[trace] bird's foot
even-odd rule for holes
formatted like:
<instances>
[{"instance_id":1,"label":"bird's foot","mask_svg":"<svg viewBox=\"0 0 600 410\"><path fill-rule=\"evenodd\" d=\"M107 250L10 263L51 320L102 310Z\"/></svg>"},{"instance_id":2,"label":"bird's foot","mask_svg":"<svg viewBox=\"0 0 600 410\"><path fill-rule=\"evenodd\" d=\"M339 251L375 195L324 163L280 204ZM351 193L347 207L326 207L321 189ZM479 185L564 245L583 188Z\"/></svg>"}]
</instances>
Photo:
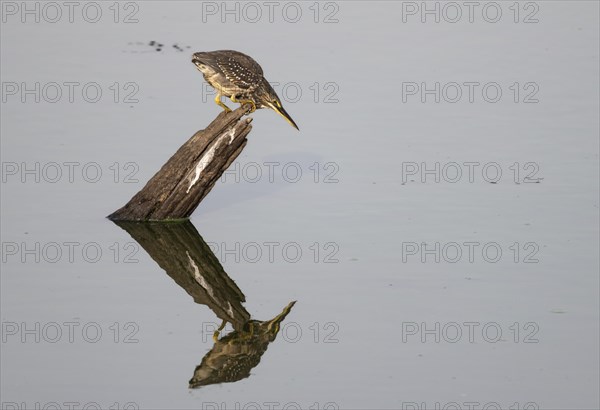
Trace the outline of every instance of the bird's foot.
<instances>
[{"instance_id":1,"label":"bird's foot","mask_svg":"<svg viewBox=\"0 0 600 410\"><path fill-rule=\"evenodd\" d=\"M251 104L251 109L249 113L252 113L256 111L256 105L254 101L250 100L239 100L235 98L235 95L232 95L230 98L232 102L236 103L240 103L243 107L244 104Z\"/></svg>"}]
</instances>

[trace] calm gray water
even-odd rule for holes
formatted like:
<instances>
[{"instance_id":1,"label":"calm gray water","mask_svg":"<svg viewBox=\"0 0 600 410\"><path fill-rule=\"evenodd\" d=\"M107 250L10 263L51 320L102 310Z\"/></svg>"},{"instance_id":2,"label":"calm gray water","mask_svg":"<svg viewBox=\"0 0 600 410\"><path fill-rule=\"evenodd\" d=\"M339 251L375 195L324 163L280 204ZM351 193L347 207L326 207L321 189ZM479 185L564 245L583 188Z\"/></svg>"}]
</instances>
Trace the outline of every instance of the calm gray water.
<instances>
[{"instance_id":1,"label":"calm gray water","mask_svg":"<svg viewBox=\"0 0 600 410\"><path fill-rule=\"evenodd\" d=\"M2 163L1 384L2 408L202 408L206 409L477 408L547 409L599 407L598 140L599 6L592 1L476 2L321 2L76 2L72 9L62 3L1 2L1 159ZM218 115L213 93L190 61L191 52L234 48L256 57L301 131L296 131L273 111L256 111L247 148L195 212L189 225L121 227L104 218L134 195L182 143ZM218 370L229 365L239 370L229 383ZM225 316L231 321L214 340L213 334ZM209 384L190 390L192 377Z\"/></svg>"}]
</instances>

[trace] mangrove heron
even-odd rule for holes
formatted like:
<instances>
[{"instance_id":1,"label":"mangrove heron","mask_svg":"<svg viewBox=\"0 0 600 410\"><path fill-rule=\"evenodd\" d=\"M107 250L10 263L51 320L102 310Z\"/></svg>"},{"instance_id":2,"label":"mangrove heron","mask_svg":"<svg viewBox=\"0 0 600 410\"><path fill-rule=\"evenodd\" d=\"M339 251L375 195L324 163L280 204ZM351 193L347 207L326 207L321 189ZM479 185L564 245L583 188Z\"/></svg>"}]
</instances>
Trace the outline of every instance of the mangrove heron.
<instances>
[{"instance_id":1,"label":"mangrove heron","mask_svg":"<svg viewBox=\"0 0 600 410\"><path fill-rule=\"evenodd\" d=\"M203 74L205 79L217 92L215 102L227 112L232 111L221 100L222 96L228 97L234 102L242 104L248 103L252 105L252 112L258 109L267 107L273 109L285 118L294 128L299 129L295 122L283 107L279 98L270 84L263 76L263 71L261 67L254 59L240 52L232 50L220 50L209 52L198 52L193 54L192 61Z\"/></svg>"}]
</instances>

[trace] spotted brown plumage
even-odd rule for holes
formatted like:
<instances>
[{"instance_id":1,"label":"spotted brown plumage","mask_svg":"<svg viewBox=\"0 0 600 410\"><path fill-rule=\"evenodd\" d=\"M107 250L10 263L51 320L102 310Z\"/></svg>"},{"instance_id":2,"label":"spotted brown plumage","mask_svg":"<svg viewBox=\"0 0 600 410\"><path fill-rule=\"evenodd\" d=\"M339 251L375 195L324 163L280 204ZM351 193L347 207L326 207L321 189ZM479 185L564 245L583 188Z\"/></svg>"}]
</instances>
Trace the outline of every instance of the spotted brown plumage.
<instances>
[{"instance_id":1,"label":"spotted brown plumage","mask_svg":"<svg viewBox=\"0 0 600 410\"><path fill-rule=\"evenodd\" d=\"M189 382L189 388L196 388L219 383L234 382L249 377L252 369L258 365L269 344L275 340L283 321L287 316L296 302L294 301L288 304L279 315L268 321L249 320L243 330L234 331L221 338L216 338L214 346L203 358L200 365L196 366L193 376Z\"/></svg>"}]
</instances>

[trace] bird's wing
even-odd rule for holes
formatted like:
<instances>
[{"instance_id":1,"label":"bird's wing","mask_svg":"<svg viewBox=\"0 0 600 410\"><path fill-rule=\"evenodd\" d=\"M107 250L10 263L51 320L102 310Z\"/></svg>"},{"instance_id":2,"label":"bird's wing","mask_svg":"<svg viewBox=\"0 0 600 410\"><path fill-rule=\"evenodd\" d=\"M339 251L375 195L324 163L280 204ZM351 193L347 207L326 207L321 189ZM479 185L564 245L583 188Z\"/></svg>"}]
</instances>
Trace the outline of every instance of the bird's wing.
<instances>
[{"instance_id":1,"label":"bird's wing","mask_svg":"<svg viewBox=\"0 0 600 410\"><path fill-rule=\"evenodd\" d=\"M250 57L244 54L237 52L228 51L223 53L215 52L215 62L227 78L229 80L241 88L248 89L255 86L261 82L263 75L263 71L260 65Z\"/></svg>"}]
</instances>

